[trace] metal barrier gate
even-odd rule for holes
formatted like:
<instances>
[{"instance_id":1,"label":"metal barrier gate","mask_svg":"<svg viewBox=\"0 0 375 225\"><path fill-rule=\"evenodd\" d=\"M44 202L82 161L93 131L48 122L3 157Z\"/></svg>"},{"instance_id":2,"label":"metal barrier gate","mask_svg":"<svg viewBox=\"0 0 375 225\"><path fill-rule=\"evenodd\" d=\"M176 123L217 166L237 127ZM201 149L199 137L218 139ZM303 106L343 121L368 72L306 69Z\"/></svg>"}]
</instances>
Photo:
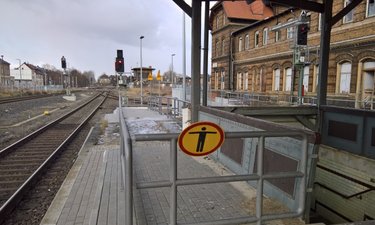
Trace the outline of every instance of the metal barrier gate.
<instances>
[{"instance_id":1,"label":"metal barrier gate","mask_svg":"<svg viewBox=\"0 0 375 225\"><path fill-rule=\"evenodd\" d=\"M170 187L170 225L177 225L177 186L242 181L257 181L256 210L255 216L225 219L215 221L200 223L200 225L205 224L218 225L248 223L255 222L260 225L265 221L296 217L302 216L305 208L308 146L308 140L305 134L298 132L278 132L260 131L238 132L225 132L225 138L258 138L257 161L257 173L252 174L238 175L221 176L197 178L191 178L177 179L177 147L178 133L160 134L139 134L133 135L133 139L131 139L121 108L121 99L119 99L120 111L119 115L120 119L121 141L120 147L121 149L121 156L122 178L124 183L125 193L125 225L133 225L133 166L132 141L170 141L170 175L169 180L136 183L136 189ZM300 162L297 171L289 172L282 172L263 174L263 155L265 139L275 137L296 137L301 139L301 150L302 152ZM296 188L298 195L299 203L296 211L284 213L263 215L262 209L263 201L263 186L264 180L276 178L296 178Z\"/></svg>"}]
</instances>

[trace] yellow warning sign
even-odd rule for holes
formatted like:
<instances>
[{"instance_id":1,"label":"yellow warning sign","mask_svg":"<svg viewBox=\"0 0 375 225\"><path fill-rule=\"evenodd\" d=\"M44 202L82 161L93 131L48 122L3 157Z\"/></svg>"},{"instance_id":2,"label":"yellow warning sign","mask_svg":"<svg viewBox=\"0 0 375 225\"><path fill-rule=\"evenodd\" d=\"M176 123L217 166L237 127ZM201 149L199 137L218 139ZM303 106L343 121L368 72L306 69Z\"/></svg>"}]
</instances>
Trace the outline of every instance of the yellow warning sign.
<instances>
[{"instance_id":1,"label":"yellow warning sign","mask_svg":"<svg viewBox=\"0 0 375 225\"><path fill-rule=\"evenodd\" d=\"M190 155L195 156L203 156L211 153L218 149L222 145L224 141L224 132L222 128L216 124L206 121L202 121L200 122L194 123L189 126L183 130L178 139L178 143L181 150Z\"/></svg>"},{"instance_id":2,"label":"yellow warning sign","mask_svg":"<svg viewBox=\"0 0 375 225\"><path fill-rule=\"evenodd\" d=\"M148 80L151 81L153 80L153 77L151 71L148 76Z\"/></svg>"},{"instance_id":3,"label":"yellow warning sign","mask_svg":"<svg viewBox=\"0 0 375 225\"><path fill-rule=\"evenodd\" d=\"M161 80L160 69L157 74L157 77L156 77L159 82Z\"/></svg>"}]
</instances>

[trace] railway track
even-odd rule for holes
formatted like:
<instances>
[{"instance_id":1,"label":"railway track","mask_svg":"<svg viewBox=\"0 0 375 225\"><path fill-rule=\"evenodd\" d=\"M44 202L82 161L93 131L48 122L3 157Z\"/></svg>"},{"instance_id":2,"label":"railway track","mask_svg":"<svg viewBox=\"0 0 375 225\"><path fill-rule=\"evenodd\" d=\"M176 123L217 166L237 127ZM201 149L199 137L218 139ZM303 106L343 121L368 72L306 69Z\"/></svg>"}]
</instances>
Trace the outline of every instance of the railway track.
<instances>
[{"instance_id":1,"label":"railway track","mask_svg":"<svg viewBox=\"0 0 375 225\"><path fill-rule=\"evenodd\" d=\"M0 104L4 104L9 103L22 101L34 99L49 97L55 95L53 94L46 94L44 95L34 95L24 96L14 97L0 98Z\"/></svg>"},{"instance_id":2,"label":"railway track","mask_svg":"<svg viewBox=\"0 0 375 225\"><path fill-rule=\"evenodd\" d=\"M85 104L75 109L71 112L65 115L43 127L17 142L7 147L0 151L0 223L17 205L27 191L38 181L40 176L45 172L60 152L74 137L102 104L107 97L107 93L101 93L92 98Z\"/></svg>"}]
</instances>

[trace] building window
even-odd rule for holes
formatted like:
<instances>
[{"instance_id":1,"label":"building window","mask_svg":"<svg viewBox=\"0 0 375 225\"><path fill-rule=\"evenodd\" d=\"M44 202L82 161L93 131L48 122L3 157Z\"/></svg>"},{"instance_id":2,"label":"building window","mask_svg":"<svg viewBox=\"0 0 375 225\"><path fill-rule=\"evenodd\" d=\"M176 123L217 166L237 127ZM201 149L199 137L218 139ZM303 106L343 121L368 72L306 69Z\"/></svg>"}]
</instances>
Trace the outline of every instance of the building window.
<instances>
[{"instance_id":1,"label":"building window","mask_svg":"<svg viewBox=\"0 0 375 225\"><path fill-rule=\"evenodd\" d=\"M287 39L292 39L294 34L294 28L295 30L294 26L290 26L292 27L288 27L287 30ZM287 20L290 21L292 21L292 19Z\"/></svg>"},{"instance_id":2,"label":"building window","mask_svg":"<svg viewBox=\"0 0 375 225\"><path fill-rule=\"evenodd\" d=\"M277 42L281 40L281 31L280 30L276 30L275 33L275 42ZM280 25L280 23L277 23L277 25Z\"/></svg>"},{"instance_id":3,"label":"building window","mask_svg":"<svg viewBox=\"0 0 375 225\"><path fill-rule=\"evenodd\" d=\"M256 31L254 37L254 47L258 47L259 45L259 31Z\"/></svg>"},{"instance_id":4,"label":"building window","mask_svg":"<svg viewBox=\"0 0 375 225\"><path fill-rule=\"evenodd\" d=\"M286 68L285 71L285 78L284 91L291 91L292 72L292 68Z\"/></svg>"},{"instance_id":5,"label":"building window","mask_svg":"<svg viewBox=\"0 0 375 225\"><path fill-rule=\"evenodd\" d=\"M214 90L218 90L219 84L219 74L216 70L214 80Z\"/></svg>"},{"instance_id":6,"label":"building window","mask_svg":"<svg viewBox=\"0 0 375 225\"><path fill-rule=\"evenodd\" d=\"M219 22L220 16L218 15L216 19L216 29L220 28L219 27Z\"/></svg>"},{"instance_id":7,"label":"building window","mask_svg":"<svg viewBox=\"0 0 375 225\"><path fill-rule=\"evenodd\" d=\"M239 37L239 45L238 43L239 52L242 51L242 41L243 41L242 37Z\"/></svg>"},{"instance_id":8,"label":"building window","mask_svg":"<svg viewBox=\"0 0 375 225\"><path fill-rule=\"evenodd\" d=\"M238 72L240 73L237 73L237 85L236 90L241 90L242 86L242 73Z\"/></svg>"},{"instance_id":9,"label":"building window","mask_svg":"<svg viewBox=\"0 0 375 225\"><path fill-rule=\"evenodd\" d=\"M223 27L226 23L226 18L223 14L222 19L222 21Z\"/></svg>"},{"instance_id":10,"label":"building window","mask_svg":"<svg viewBox=\"0 0 375 225\"><path fill-rule=\"evenodd\" d=\"M224 55L225 53L225 40L222 40L222 50L221 55Z\"/></svg>"},{"instance_id":11,"label":"building window","mask_svg":"<svg viewBox=\"0 0 375 225\"><path fill-rule=\"evenodd\" d=\"M305 66L304 68L303 79L303 84L304 92L306 93L308 92L309 80L309 68L310 70L309 66Z\"/></svg>"},{"instance_id":12,"label":"building window","mask_svg":"<svg viewBox=\"0 0 375 225\"><path fill-rule=\"evenodd\" d=\"M226 71L222 70L221 75L221 90L224 90L225 86L224 77L225 79L225 72Z\"/></svg>"},{"instance_id":13,"label":"building window","mask_svg":"<svg viewBox=\"0 0 375 225\"><path fill-rule=\"evenodd\" d=\"M319 13L318 20L318 31L320 31L322 26L321 24L322 22L322 15L323 14Z\"/></svg>"},{"instance_id":14,"label":"building window","mask_svg":"<svg viewBox=\"0 0 375 225\"><path fill-rule=\"evenodd\" d=\"M312 92L317 92L318 88L319 78L319 65L315 65L314 68L313 81Z\"/></svg>"},{"instance_id":15,"label":"building window","mask_svg":"<svg viewBox=\"0 0 375 225\"><path fill-rule=\"evenodd\" d=\"M266 45L268 41L268 28L264 28L263 33L263 45Z\"/></svg>"},{"instance_id":16,"label":"building window","mask_svg":"<svg viewBox=\"0 0 375 225\"><path fill-rule=\"evenodd\" d=\"M274 77L273 88L274 86L273 90L275 91L279 91L280 85L280 69L275 69L274 72Z\"/></svg>"},{"instance_id":17,"label":"building window","mask_svg":"<svg viewBox=\"0 0 375 225\"><path fill-rule=\"evenodd\" d=\"M249 36L248 33L245 37L245 49L248 50L249 48L250 38L249 40Z\"/></svg>"},{"instance_id":18,"label":"building window","mask_svg":"<svg viewBox=\"0 0 375 225\"><path fill-rule=\"evenodd\" d=\"M339 79L339 93L343 94L347 94L350 93L350 89L351 71L351 64L350 62L346 62L339 65L340 70Z\"/></svg>"},{"instance_id":19,"label":"building window","mask_svg":"<svg viewBox=\"0 0 375 225\"><path fill-rule=\"evenodd\" d=\"M217 57L220 56L220 52L219 54L220 50L220 41L217 40L215 46L216 46L215 50L216 48L216 55Z\"/></svg>"},{"instance_id":20,"label":"building window","mask_svg":"<svg viewBox=\"0 0 375 225\"><path fill-rule=\"evenodd\" d=\"M343 18L343 23L348 23L353 21L353 10L352 10L346 14ZM344 0L344 7L345 7L349 4L350 4L352 0Z\"/></svg>"},{"instance_id":21,"label":"building window","mask_svg":"<svg viewBox=\"0 0 375 225\"><path fill-rule=\"evenodd\" d=\"M368 17L370 17L375 16L375 1L373 0L367 0L366 15Z\"/></svg>"},{"instance_id":22,"label":"building window","mask_svg":"<svg viewBox=\"0 0 375 225\"><path fill-rule=\"evenodd\" d=\"M243 82L243 87L244 85L243 89L245 90L248 90L248 72L246 72L244 73Z\"/></svg>"}]
</instances>

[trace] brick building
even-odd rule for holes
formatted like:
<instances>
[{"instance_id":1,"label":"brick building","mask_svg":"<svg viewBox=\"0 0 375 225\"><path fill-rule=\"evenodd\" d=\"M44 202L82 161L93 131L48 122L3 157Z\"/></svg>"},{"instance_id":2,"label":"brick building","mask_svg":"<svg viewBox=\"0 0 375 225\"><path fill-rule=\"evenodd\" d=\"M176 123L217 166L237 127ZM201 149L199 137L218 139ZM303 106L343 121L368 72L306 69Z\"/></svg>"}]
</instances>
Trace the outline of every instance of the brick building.
<instances>
[{"instance_id":1,"label":"brick building","mask_svg":"<svg viewBox=\"0 0 375 225\"><path fill-rule=\"evenodd\" d=\"M273 7L264 4L262 0L258 0L248 5L246 1L234 2L227 1L218 3L212 8L210 20L212 31L212 64L211 89L215 91L227 90L236 92L276 96L281 101L290 101L290 96L297 96L299 87L303 90L306 99L315 99L317 91L319 64L320 24L320 14L313 12L307 12L309 27L307 47L295 45L296 26L291 26L275 30L273 28L299 19L302 10L280 7ZM375 48L375 3L371 0L365 0L333 26L331 34L331 47L328 74L328 99L345 102L345 106L360 108L370 107L374 94ZM333 15L341 9L350 1L346 0L334 0ZM303 54L303 61L296 60L301 58L299 54Z\"/></svg>"}]
</instances>

